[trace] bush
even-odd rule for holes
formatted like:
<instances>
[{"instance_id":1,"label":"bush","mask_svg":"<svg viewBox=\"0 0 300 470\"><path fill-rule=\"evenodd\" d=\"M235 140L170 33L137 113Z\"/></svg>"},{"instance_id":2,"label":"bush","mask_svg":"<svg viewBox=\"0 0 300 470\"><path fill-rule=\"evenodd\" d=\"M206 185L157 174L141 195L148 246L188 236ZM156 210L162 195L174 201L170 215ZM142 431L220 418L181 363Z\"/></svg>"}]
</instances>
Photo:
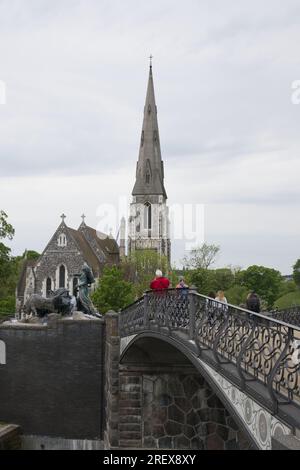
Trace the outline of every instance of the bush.
<instances>
[{"instance_id":1,"label":"bush","mask_svg":"<svg viewBox=\"0 0 300 470\"><path fill-rule=\"evenodd\" d=\"M248 289L243 286L235 285L228 289L225 293L227 300L230 304L236 305L238 306L242 305L246 305L246 301L248 293L249 293Z\"/></svg>"},{"instance_id":2,"label":"bush","mask_svg":"<svg viewBox=\"0 0 300 470\"><path fill-rule=\"evenodd\" d=\"M247 289L255 291L267 304L270 309L278 297L280 292L280 288L282 280L282 277L280 272L274 269L268 268L263 266L259 266L253 265L246 270L241 273L241 279L242 283Z\"/></svg>"},{"instance_id":3,"label":"bush","mask_svg":"<svg viewBox=\"0 0 300 470\"><path fill-rule=\"evenodd\" d=\"M297 290L297 287L294 281L281 281L280 288L278 296L279 298L289 293L298 291Z\"/></svg>"},{"instance_id":4,"label":"bush","mask_svg":"<svg viewBox=\"0 0 300 470\"><path fill-rule=\"evenodd\" d=\"M11 316L11 314L15 314L15 305L16 303L15 296L10 296L8 297L0 300L0 320L2 320L7 316Z\"/></svg>"},{"instance_id":5,"label":"bush","mask_svg":"<svg viewBox=\"0 0 300 470\"><path fill-rule=\"evenodd\" d=\"M99 280L98 286L92 295L92 300L94 304L98 309L100 313L105 313L110 310L118 311L134 301L134 289L132 284L124 280L124 274L123 270L116 266L111 267L105 267L102 276Z\"/></svg>"},{"instance_id":6,"label":"bush","mask_svg":"<svg viewBox=\"0 0 300 470\"><path fill-rule=\"evenodd\" d=\"M279 309L286 309L295 306L300 306L300 291L298 290L294 292L291 292L283 296L276 300L274 306Z\"/></svg>"}]
</instances>

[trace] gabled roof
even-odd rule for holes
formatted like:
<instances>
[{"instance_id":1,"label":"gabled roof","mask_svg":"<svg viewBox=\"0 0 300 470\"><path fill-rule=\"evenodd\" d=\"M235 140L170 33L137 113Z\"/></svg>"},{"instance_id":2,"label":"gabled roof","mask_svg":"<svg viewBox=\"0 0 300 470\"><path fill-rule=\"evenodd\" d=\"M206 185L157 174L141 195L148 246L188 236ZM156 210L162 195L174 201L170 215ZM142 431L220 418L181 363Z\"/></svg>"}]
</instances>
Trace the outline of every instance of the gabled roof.
<instances>
[{"instance_id":1,"label":"gabled roof","mask_svg":"<svg viewBox=\"0 0 300 470\"><path fill-rule=\"evenodd\" d=\"M63 220L46 246L36 263L39 264L40 259L41 259L58 232L64 230L71 236L79 250L83 255L86 261L94 271L94 273L98 273L103 263L97 256L89 239L96 242L100 249L106 257L119 254L119 247L115 240L109 237L105 234L102 234L102 239L99 238L95 229L88 227L83 221L78 230L73 229L67 226ZM90 235L86 237L82 229L83 225ZM114 259L110 259L107 261L115 261L115 256Z\"/></svg>"},{"instance_id":2,"label":"gabled roof","mask_svg":"<svg viewBox=\"0 0 300 470\"><path fill-rule=\"evenodd\" d=\"M78 231L68 227L68 230L71 235L74 239L85 260L90 267L91 267L94 273L94 274L99 273L99 261L89 244L83 235L83 234Z\"/></svg>"},{"instance_id":3,"label":"gabled roof","mask_svg":"<svg viewBox=\"0 0 300 470\"><path fill-rule=\"evenodd\" d=\"M24 295L25 288L26 284L26 280L27 268L30 267L32 268L36 266L37 260L29 259L25 259L22 266L21 272L17 286L17 295Z\"/></svg>"},{"instance_id":4,"label":"gabled roof","mask_svg":"<svg viewBox=\"0 0 300 470\"><path fill-rule=\"evenodd\" d=\"M94 229L94 228L90 227L84 223L82 223L79 228L78 231L84 232L85 229L89 233L90 237L96 241L98 246L103 253L107 255L112 254L110 255L115 255L119 253L119 247L116 241L116 240L111 237L108 236L108 235Z\"/></svg>"}]
</instances>

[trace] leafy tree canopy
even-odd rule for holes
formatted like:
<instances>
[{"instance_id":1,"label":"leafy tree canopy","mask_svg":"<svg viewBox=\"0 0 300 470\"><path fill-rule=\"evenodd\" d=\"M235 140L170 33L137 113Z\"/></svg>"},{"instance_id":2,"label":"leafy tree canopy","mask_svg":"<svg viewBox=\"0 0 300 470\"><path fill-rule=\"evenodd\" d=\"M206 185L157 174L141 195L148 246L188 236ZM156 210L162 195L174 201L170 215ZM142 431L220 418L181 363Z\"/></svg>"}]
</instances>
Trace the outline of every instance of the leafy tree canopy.
<instances>
[{"instance_id":1,"label":"leafy tree canopy","mask_svg":"<svg viewBox=\"0 0 300 470\"><path fill-rule=\"evenodd\" d=\"M293 267L293 277L294 281L299 289L300 287L300 260L299 258Z\"/></svg>"},{"instance_id":2,"label":"leafy tree canopy","mask_svg":"<svg viewBox=\"0 0 300 470\"><path fill-rule=\"evenodd\" d=\"M248 269L242 272L242 284L250 290L256 292L262 299L266 301L269 308L272 307L279 294L282 277L280 272L274 269L261 266L254 265L247 268Z\"/></svg>"},{"instance_id":3,"label":"leafy tree canopy","mask_svg":"<svg viewBox=\"0 0 300 470\"><path fill-rule=\"evenodd\" d=\"M156 270L160 269L164 274L170 278L172 275L169 266L168 260L166 256L160 256L156 251L144 249L146 250L137 250L130 254L130 255L122 264L124 271L126 280L134 284L136 297L140 297L149 287L150 281L154 278Z\"/></svg>"},{"instance_id":4,"label":"leafy tree canopy","mask_svg":"<svg viewBox=\"0 0 300 470\"><path fill-rule=\"evenodd\" d=\"M205 243L200 246L194 248L190 251L189 256L186 256L182 261L183 265L189 269L208 269L216 260L216 258L220 250L220 246L215 245L211 244L211 245Z\"/></svg>"},{"instance_id":5,"label":"leafy tree canopy","mask_svg":"<svg viewBox=\"0 0 300 470\"><path fill-rule=\"evenodd\" d=\"M134 289L132 284L124 279L124 273L122 269L116 266L108 267L107 265L104 269L96 289L92 295L92 301L101 313L105 313L109 310L113 310L117 312L134 301Z\"/></svg>"},{"instance_id":6,"label":"leafy tree canopy","mask_svg":"<svg viewBox=\"0 0 300 470\"><path fill-rule=\"evenodd\" d=\"M6 213L2 210L0 210L0 238L2 239L7 238L11 240L13 238L15 231L13 227L9 222L8 224L7 217L8 217Z\"/></svg>"},{"instance_id":7,"label":"leafy tree canopy","mask_svg":"<svg viewBox=\"0 0 300 470\"><path fill-rule=\"evenodd\" d=\"M27 250L23 253L22 258L25 258L29 260L35 260L39 258L40 256L41 255L37 252L33 250Z\"/></svg>"}]
</instances>

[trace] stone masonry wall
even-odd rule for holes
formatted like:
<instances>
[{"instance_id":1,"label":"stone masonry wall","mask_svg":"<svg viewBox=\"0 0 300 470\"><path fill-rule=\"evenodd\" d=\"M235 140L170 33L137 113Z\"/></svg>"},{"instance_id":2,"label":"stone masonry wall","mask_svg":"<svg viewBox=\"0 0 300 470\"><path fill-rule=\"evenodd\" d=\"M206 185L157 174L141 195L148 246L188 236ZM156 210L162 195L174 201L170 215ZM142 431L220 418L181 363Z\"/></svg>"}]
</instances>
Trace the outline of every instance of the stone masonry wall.
<instances>
[{"instance_id":1,"label":"stone masonry wall","mask_svg":"<svg viewBox=\"0 0 300 470\"><path fill-rule=\"evenodd\" d=\"M186 373L182 370L177 372L143 372L141 367L140 372L125 368L120 370L119 421L119 447L124 448L176 449L205 449L210 450L243 449L251 448L251 444L240 430L232 417L204 379L197 373L190 371Z\"/></svg>"},{"instance_id":2,"label":"stone masonry wall","mask_svg":"<svg viewBox=\"0 0 300 470\"><path fill-rule=\"evenodd\" d=\"M251 447L246 438L240 430L232 417L204 379L198 374L165 374L143 375L143 434L142 446L153 448L182 449L207 449L211 450L240 449L246 449Z\"/></svg>"}]
</instances>

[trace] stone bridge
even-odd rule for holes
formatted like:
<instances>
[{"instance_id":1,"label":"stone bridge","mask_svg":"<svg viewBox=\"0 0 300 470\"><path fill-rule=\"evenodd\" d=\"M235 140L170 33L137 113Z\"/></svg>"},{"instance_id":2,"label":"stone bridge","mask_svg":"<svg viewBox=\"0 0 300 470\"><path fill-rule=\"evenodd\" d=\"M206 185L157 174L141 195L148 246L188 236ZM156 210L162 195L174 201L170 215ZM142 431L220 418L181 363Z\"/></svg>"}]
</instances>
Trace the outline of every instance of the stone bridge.
<instances>
[{"instance_id":1,"label":"stone bridge","mask_svg":"<svg viewBox=\"0 0 300 470\"><path fill-rule=\"evenodd\" d=\"M244 449L299 448L300 412L299 361L300 329L298 312L294 309L284 312L272 312L272 316L255 314L234 306L222 304L199 294L193 290L170 290L158 292L146 292L142 298L118 313L110 312L100 319L85 316L61 317L54 314L43 320L32 323L7 322L0 324L0 423L7 423L0 433L0 448L19 444L26 449L122 449L137 448L160 449Z\"/></svg>"},{"instance_id":2,"label":"stone bridge","mask_svg":"<svg viewBox=\"0 0 300 470\"><path fill-rule=\"evenodd\" d=\"M300 327L288 322L286 318L279 318L253 313L235 306L222 304L191 290L170 289L166 291L146 292L144 296L118 314L111 312L106 315L106 428L104 439L106 448L226 449L241 449L254 448L267 450L286 437L299 444L300 416L299 359Z\"/></svg>"}]
</instances>

